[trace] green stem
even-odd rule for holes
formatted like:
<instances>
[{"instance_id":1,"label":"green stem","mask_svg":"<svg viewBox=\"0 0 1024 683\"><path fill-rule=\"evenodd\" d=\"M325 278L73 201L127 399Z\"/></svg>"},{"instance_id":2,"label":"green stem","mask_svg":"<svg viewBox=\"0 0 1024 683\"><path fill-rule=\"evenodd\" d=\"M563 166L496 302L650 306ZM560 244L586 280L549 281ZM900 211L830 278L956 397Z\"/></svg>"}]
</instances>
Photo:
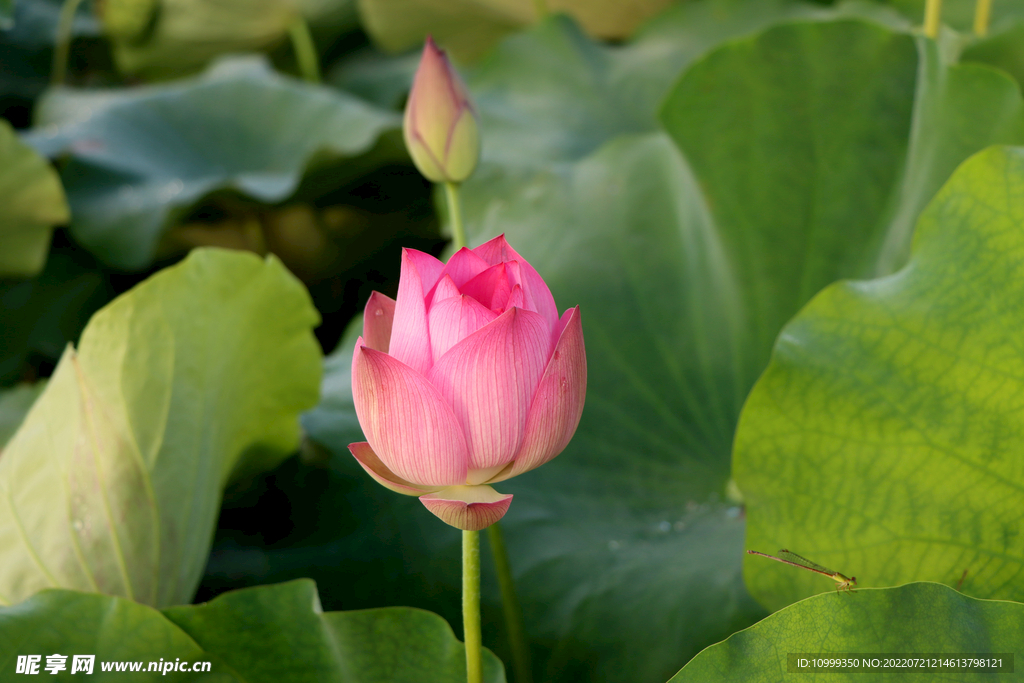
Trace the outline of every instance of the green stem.
<instances>
[{"instance_id":1,"label":"green stem","mask_svg":"<svg viewBox=\"0 0 1024 683\"><path fill-rule=\"evenodd\" d=\"M978 37L983 37L987 34L991 10L991 0L977 0L976 5L976 9L974 23L974 32Z\"/></svg>"},{"instance_id":2,"label":"green stem","mask_svg":"<svg viewBox=\"0 0 1024 683\"><path fill-rule=\"evenodd\" d=\"M51 72L51 85L58 86L63 84L66 76L75 13L82 0L64 0L59 14L55 42L55 47Z\"/></svg>"},{"instance_id":3,"label":"green stem","mask_svg":"<svg viewBox=\"0 0 1024 683\"><path fill-rule=\"evenodd\" d=\"M547 17L549 13L549 11L546 0L533 0L534 9L537 15L538 21L541 21Z\"/></svg>"},{"instance_id":4,"label":"green stem","mask_svg":"<svg viewBox=\"0 0 1024 683\"><path fill-rule=\"evenodd\" d=\"M526 642L522 614L516 593L500 522L488 526L488 536L501 592L507 631L513 658L514 680L518 683L532 683L532 670L529 650Z\"/></svg>"},{"instance_id":5,"label":"green stem","mask_svg":"<svg viewBox=\"0 0 1024 683\"><path fill-rule=\"evenodd\" d=\"M318 84L322 82L318 57L315 46L308 24L302 15L297 15L289 26L289 34L300 72L305 80L311 83Z\"/></svg>"},{"instance_id":6,"label":"green stem","mask_svg":"<svg viewBox=\"0 0 1024 683\"><path fill-rule=\"evenodd\" d=\"M453 243L456 251L467 246L459 199L458 184L450 182L445 182L446 195L449 214L452 226L452 233Z\"/></svg>"},{"instance_id":7,"label":"green stem","mask_svg":"<svg viewBox=\"0 0 1024 683\"><path fill-rule=\"evenodd\" d=\"M463 530L463 622L467 669L467 683L482 683L480 592L479 532Z\"/></svg>"},{"instance_id":8,"label":"green stem","mask_svg":"<svg viewBox=\"0 0 1024 683\"><path fill-rule=\"evenodd\" d=\"M941 0L926 0L924 32L928 38L937 39L939 30L941 14Z\"/></svg>"}]
</instances>

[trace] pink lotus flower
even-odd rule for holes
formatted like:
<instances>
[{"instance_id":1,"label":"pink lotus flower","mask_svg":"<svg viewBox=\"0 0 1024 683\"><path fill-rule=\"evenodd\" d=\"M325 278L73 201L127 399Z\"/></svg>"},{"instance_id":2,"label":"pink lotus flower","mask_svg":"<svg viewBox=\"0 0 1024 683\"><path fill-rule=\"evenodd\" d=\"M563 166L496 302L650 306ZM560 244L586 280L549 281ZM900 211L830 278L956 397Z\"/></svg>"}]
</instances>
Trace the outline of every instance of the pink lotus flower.
<instances>
[{"instance_id":1,"label":"pink lotus flower","mask_svg":"<svg viewBox=\"0 0 1024 683\"><path fill-rule=\"evenodd\" d=\"M425 253L404 249L397 302L374 291L366 305L363 333L355 345L352 372L353 394L357 415L367 441L349 445L350 451L369 474L385 487L400 493L418 496L429 510L450 525L466 530L481 530L502 518L512 499L488 486L541 466L564 450L576 429L583 409L586 385L586 359L578 305L559 317L552 295L540 275L500 236L474 249L461 249L445 264Z\"/></svg>"}]
</instances>

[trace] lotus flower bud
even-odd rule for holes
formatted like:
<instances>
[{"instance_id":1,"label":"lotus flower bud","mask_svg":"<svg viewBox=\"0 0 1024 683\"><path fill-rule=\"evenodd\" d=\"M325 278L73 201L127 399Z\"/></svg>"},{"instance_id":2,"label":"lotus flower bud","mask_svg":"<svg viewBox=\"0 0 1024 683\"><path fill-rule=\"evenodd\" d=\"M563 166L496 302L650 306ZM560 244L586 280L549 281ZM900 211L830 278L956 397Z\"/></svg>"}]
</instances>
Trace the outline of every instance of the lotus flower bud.
<instances>
[{"instance_id":1,"label":"lotus flower bud","mask_svg":"<svg viewBox=\"0 0 1024 683\"><path fill-rule=\"evenodd\" d=\"M477 164L480 146L477 118L465 86L443 53L428 36L405 109L403 131L407 148L418 170L431 182L460 182L469 176Z\"/></svg>"},{"instance_id":2,"label":"lotus flower bud","mask_svg":"<svg viewBox=\"0 0 1024 683\"><path fill-rule=\"evenodd\" d=\"M355 345L352 370L354 408L367 441L348 446L365 471L382 485L399 493L418 496L429 510L450 525L466 530L480 530L499 520L508 509L512 496L500 494L489 486L538 467L558 455L573 437L584 406L587 369L579 307L571 308L559 317L552 295L540 275L500 236L474 249L461 249L445 264L425 253L404 249L397 302L374 291L364 311L363 334Z\"/></svg>"}]
</instances>

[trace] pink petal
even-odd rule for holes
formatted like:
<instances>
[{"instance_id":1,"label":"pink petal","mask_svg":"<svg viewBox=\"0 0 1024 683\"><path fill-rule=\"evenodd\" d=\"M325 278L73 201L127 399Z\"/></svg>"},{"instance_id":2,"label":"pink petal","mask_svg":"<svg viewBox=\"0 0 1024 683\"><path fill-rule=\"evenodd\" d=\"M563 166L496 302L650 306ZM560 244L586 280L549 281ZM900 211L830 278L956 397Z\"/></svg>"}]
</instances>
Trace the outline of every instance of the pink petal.
<instances>
[{"instance_id":1,"label":"pink petal","mask_svg":"<svg viewBox=\"0 0 1024 683\"><path fill-rule=\"evenodd\" d=\"M363 336L365 345L377 351L388 352L394 318L396 302L388 297L378 292L373 291L364 309L363 328Z\"/></svg>"},{"instance_id":2,"label":"pink petal","mask_svg":"<svg viewBox=\"0 0 1024 683\"><path fill-rule=\"evenodd\" d=\"M488 483L504 480L538 467L561 453L571 440L579 423L585 400L587 373L586 358L580 314L578 306L567 311L560 322L564 329L556 345L533 399L526 425L522 448L516 456L511 470L500 473Z\"/></svg>"},{"instance_id":3,"label":"pink petal","mask_svg":"<svg viewBox=\"0 0 1024 683\"><path fill-rule=\"evenodd\" d=\"M401 494L418 496L440 490L435 487L419 487L412 484L399 477L389 470L374 452L367 442L350 443L348 448L357 461L370 476L386 488Z\"/></svg>"},{"instance_id":4,"label":"pink petal","mask_svg":"<svg viewBox=\"0 0 1024 683\"><path fill-rule=\"evenodd\" d=\"M521 280L517 280L526 289L526 298L528 302L532 301L536 311L542 314L552 328L556 325L559 318L554 300L548 287L537 271L505 241L504 235L501 235L477 247L473 251L488 263L493 265L502 262L517 261L521 270Z\"/></svg>"},{"instance_id":5,"label":"pink petal","mask_svg":"<svg viewBox=\"0 0 1024 683\"><path fill-rule=\"evenodd\" d=\"M487 263L468 248L463 247L453 255L445 265L438 282L447 275L457 287L461 288L464 284L478 275L489 267ZM428 302L441 299L436 293L432 297L428 295Z\"/></svg>"},{"instance_id":6,"label":"pink petal","mask_svg":"<svg viewBox=\"0 0 1024 683\"><path fill-rule=\"evenodd\" d=\"M505 311L505 305L511 292L512 284L509 279L505 264L499 263L476 276L461 287L462 293L471 296L488 308L497 312Z\"/></svg>"},{"instance_id":7,"label":"pink petal","mask_svg":"<svg viewBox=\"0 0 1024 683\"><path fill-rule=\"evenodd\" d=\"M450 276L443 275L435 287L434 292L431 298L431 306L444 300L459 297L462 295L459 289Z\"/></svg>"},{"instance_id":8,"label":"pink petal","mask_svg":"<svg viewBox=\"0 0 1024 683\"><path fill-rule=\"evenodd\" d=\"M371 448L390 471L413 485L439 487L465 483L469 464L466 440L455 416L438 391L423 376L389 355L372 349L362 343L361 337L357 342L353 360L353 398L359 422Z\"/></svg>"},{"instance_id":9,"label":"pink petal","mask_svg":"<svg viewBox=\"0 0 1024 683\"><path fill-rule=\"evenodd\" d=\"M476 469L491 468L508 462L519 452L530 404L550 354L550 338L547 326L539 314L514 307L499 316L495 320L455 345L435 363L428 376L432 385L438 389L446 402L453 408L469 444L470 467Z\"/></svg>"},{"instance_id":10,"label":"pink petal","mask_svg":"<svg viewBox=\"0 0 1024 683\"><path fill-rule=\"evenodd\" d=\"M488 486L453 486L432 494L421 496L420 501L434 514L447 524L463 530L481 530L493 524L502 518L507 511L513 496L509 494L501 494Z\"/></svg>"},{"instance_id":11,"label":"pink petal","mask_svg":"<svg viewBox=\"0 0 1024 683\"><path fill-rule=\"evenodd\" d=\"M433 361L435 362L453 346L497 318L498 314L487 308L472 297L465 295L458 295L435 303L428 316L432 345Z\"/></svg>"},{"instance_id":12,"label":"pink petal","mask_svg":"<svg viewBox=\"0 0 1024 683\"><path fill-rule=\"evenodd\" d=\"M512 289L508 299L505 305L506 310L507 309L515 307L531 310L525 304L525 297L523 288L519 285L515 284Z\"/></svg>"},{"instance_id":13,"label":"pink petal","mask_svg":"<svg viewBox=\"0 0 1024 683\"><path fill-rule=\"evenodd\" d=\"M444 264L428 254L410 249L403 249L400 279L388 354L422 374L428 371L432 362L424 296L436 283Z\"/></svg>"}]
</instances>

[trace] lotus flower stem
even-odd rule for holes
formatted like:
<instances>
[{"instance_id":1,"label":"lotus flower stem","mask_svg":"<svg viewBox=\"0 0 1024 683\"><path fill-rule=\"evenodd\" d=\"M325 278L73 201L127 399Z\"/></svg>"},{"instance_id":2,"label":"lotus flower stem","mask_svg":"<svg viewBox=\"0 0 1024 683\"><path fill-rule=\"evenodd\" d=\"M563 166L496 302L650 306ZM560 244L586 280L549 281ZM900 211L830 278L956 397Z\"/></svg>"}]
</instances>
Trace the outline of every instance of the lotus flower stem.
<instances>
[{"instance_id":1,"label":"lotus flower stem","mask_svg":"<svg viewBox=\"0 0 1024 683\"><path fill-rule=\"evenodd\" d=\"M480 606L480 577L479 532L463 530L462 534L463 540L463 622L467 669L467 683L482 683L482 667L481 650L482 644Z\"/></svg>"},{"instance_id":2,"label":"lotus flower stem","mask_svg":"<svg viewBox=\"0 0 1024 683\"><path fill-rule=\"evenodd\" d=\"M495 565L501 593L503 608L512 655L516 683L532 683L532 670L529 649L526 641L521 609L518 602L500 522L497 522L487 528L489 541Z\"/></svg>"},{"instance_id":3,"label":"lotus flower stem","mask_svg":"<svg viewBox=\"0 0 1024 683\"><path fill-rule=\"evenodd\" d=\"M51 85L58 86L63 84L66 76L74 18L81 0L64 0L59 16L56 33L54 54L51 70Z\"/></svg>"},{"instance_id":4,"label":"lotus flower stem","mask_svg":"<svg viewBox=\"0 0 1024 683\"><path fill-rule=\"evenodd\" d=\"M991 7L991 0L977 0L974 22L974 32L978 37L983 37L987 34L990 17Z\"/></svg>"},{"instance_id":5,"label":"lotus flower stem","mask_svg":"<svg viewBox=\"0 0 1024 683\"><path fill-rule=\"evenodd\" d=\"M467 246L459 199L458 184L451 182L445 182L446 197L452 228L453 245L455 251Z\"/></svg>"},{"instance_id":6,"label":"lotus flower stem","mask_svg":"<svg viewBox=\"0 0 1024 683\"><path fill-rule=\"evenodd\" d=\"M924 32L927 37L934 39L938 37L941 15L941 0L926 0L924 30Z\"/></svg>"},{"instance_id":7,"label":"lotus flower stem","mask_svg":"<svg viewBox=\"0 0 1024 683\"><path fill-rule=\"evenodd\" d=\"M308 24L302 15L297 15L289 26L289 34L300 72L307 82L318 84L322 82L318 57L313 39Z\"/></svg>"}]
</instances>

